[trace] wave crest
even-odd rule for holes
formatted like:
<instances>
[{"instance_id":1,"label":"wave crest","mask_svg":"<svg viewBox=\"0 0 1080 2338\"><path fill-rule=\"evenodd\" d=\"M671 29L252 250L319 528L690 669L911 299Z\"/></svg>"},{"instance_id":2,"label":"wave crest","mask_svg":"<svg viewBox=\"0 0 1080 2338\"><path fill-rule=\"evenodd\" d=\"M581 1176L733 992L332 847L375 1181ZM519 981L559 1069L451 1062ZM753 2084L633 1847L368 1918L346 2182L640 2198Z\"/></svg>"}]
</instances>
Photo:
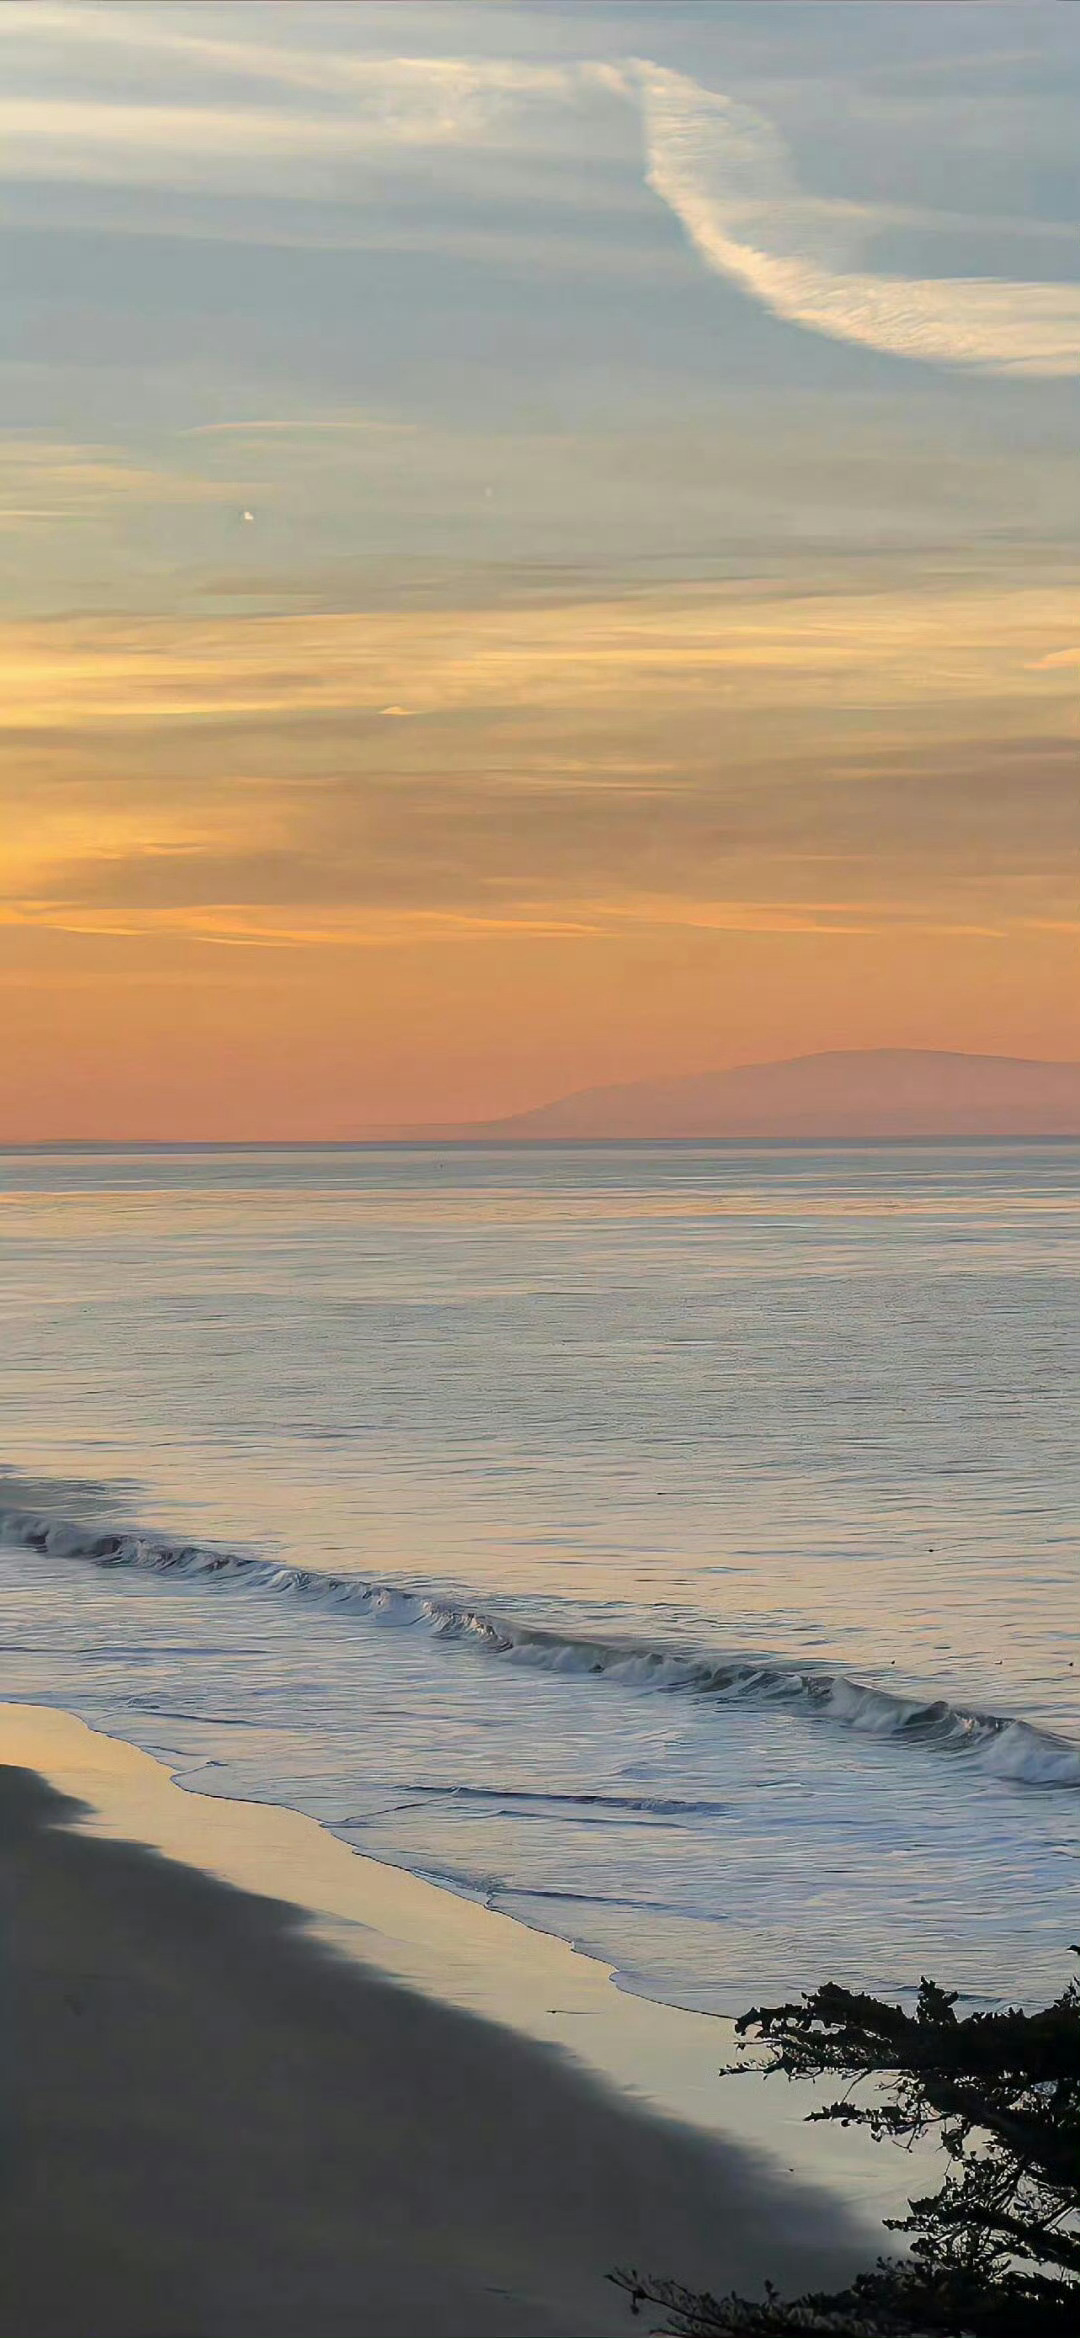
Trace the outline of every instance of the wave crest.
<instances>
[{"instance_id":1,"label":"wave crest","mask_svg":"<svg viewBox=\"0 0 1080 2338\"><path fill-rule=\"evenodd\" d=\"M884 1689L838 1672L630 1641L610 1641L536 1627L462 1603L349 1575L336 1575L223 1549L59 1518L47 1513L0 1505L0 1541L56 1559L243 1586L262 1595L316 1600L389 1628L422 1628L441 1639L462 1641L488 1655L549 1672L604 1679L661 1693L684 1694L721 1703L783 1703L866 1736L921 1745L974 1759L994 1777L1039 1788L1080 1788L1080 1746L1018 1718Z\"/></svg>"}]
</instances>

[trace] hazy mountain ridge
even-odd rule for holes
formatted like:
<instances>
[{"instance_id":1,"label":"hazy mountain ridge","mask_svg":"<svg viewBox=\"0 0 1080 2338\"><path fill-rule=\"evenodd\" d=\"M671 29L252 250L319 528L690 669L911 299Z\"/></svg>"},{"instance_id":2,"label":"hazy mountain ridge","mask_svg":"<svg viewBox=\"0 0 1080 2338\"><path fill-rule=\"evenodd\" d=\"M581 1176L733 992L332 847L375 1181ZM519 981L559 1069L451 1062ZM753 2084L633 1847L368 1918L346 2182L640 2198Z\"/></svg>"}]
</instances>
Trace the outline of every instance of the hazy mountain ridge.
<instances>
[{"instance_id":1,"label":"hazy mountain ridge","mask_svg":"<svg viewBox=\"0 0 1080 2338\"><path fill-rule=\"evenodd\" d=\"M916 1049L834 1050L715 1071L583 1089L524 1112L486 1121L396 1132L445 1140L573 1141L753 1138L808 1139L937 1136L1080 1135L1080 1063Z\"/></svg>"}]
</instances>

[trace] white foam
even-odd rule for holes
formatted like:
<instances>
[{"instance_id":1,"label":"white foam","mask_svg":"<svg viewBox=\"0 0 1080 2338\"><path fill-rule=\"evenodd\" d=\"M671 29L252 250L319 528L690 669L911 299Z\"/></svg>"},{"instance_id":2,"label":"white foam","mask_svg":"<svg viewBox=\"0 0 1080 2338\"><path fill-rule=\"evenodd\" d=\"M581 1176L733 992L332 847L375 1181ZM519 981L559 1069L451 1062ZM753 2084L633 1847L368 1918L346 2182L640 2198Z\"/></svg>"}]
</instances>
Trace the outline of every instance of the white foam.
<instances>
[{"instance_id":1,"label":"white foam","mask_svg":"<svg viewBox=\"0 0 1080 2338\"><path fill-rule=\"evenodd\" d=\"M0 1539L51 1558L78 1561L104 1569L132 1569L335 1607L386 1630L423 1628L435 1637L545 1673L598 1679L642 1691L687 1695L717 1703L782 1701L811 1720L825 1719L864 1737L964 1755L998 1778L1031 1787L1080 1789L1080 1747L1013 1716L973 1710L945 1699L921 1699L838 1673L713 1652L605 1641L535 1628L481 1609L366 1579L289 1566L222 1548L173 1542L165 1538L0 1505Z\"/></svg>"}]
</instances>

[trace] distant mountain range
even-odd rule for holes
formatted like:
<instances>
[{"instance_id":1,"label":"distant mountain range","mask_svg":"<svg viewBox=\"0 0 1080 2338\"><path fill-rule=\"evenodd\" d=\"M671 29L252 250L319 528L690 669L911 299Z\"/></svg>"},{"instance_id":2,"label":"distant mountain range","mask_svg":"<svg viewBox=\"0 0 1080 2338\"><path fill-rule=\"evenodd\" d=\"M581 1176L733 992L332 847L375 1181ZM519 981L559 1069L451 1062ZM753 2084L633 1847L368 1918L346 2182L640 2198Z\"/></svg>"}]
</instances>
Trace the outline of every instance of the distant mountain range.
<instances>
[{"instance_id":1,"label":"distant mountain range","mask_svg":"<svg viewBox=\"0 0 1080 2338\"><path fill-rule=\"evenodd\" d=\"M944 1136L1080 1135L1080 1063L914 1049L833 1051L691 1075L584 1089L537 1108L496 1120L395 1131L398 1136L445 1141L561 1141L731 1139L815 1139Z\"/></svg>"}]
</instances>

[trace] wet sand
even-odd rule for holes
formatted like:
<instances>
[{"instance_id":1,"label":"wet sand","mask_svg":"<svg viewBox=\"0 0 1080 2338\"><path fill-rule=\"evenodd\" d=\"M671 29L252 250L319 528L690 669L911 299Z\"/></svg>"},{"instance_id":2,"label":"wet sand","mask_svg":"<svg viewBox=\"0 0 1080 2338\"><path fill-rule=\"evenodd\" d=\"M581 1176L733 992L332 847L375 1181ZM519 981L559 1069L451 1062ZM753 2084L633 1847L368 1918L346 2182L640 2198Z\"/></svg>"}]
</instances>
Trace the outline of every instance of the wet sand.
<instances>
[{"instance_id":1,"label":"wet sand","mask_svg":"<svg viewBox=\"0 0 1080 2338\"><path fill-rule=\"evenodd\" d=\"M155 1850L82 1828L83 1806L28 1768L0 1769L3 1882L3 2184L0 2205L0 2338L452 2338L513 2338L529 2332L584 2338L640 2328L604 2275L629 2263L705 2285L757 2290L766 2274L787 2289L842 2279L867 2258L865 2231L833 2199L797 2183L774 2184L761 2158L652 2113L597 2081L564 2052L367 1968L313 1933L303 1907L234 1886Z\"/></svg>"}]
</instances>

